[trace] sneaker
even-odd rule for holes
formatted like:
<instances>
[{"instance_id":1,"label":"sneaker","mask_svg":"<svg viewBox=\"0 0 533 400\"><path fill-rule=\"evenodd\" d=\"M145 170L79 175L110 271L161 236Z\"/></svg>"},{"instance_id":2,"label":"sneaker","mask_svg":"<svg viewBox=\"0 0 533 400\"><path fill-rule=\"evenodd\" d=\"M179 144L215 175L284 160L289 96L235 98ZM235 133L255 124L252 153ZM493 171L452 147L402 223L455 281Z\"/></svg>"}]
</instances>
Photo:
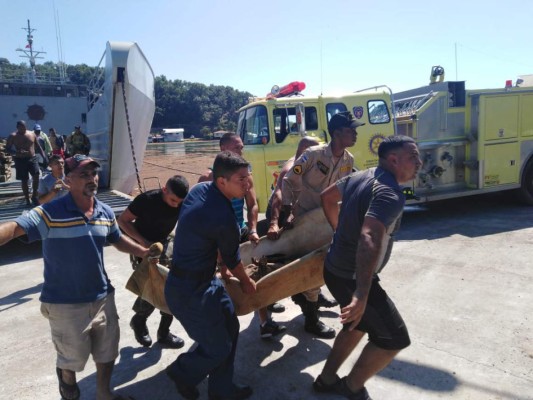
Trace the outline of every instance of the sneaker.
<instances>
[{"instance_id":1,"label":"sneaker","mask_svg":"<svg viewBox=\"0 0 533 400\"><path fill-rule=\"evenodd\" d=\"M365 387L361 388L356 392L351 391L347 385L346 380L346 376L339 381L337 388L337 393L345 397L350 400L372 400L368 392Z\"/></svg>"},{"instance_id":2,"label":"sneaker","mask_svg":"<svg viewBox=\"0 0 533 400\"><path fill-rule=\"evenodd\" d=\"M337 374L335 377L335 382L331 384L327 384L323 382L321 375L319 375L313 383L313 390L319 393L338 393L338 387L340 383L341 379Z\"/></svg>"},{"instance_id":3,"label":"sneaker","mask_svg":"<svg viewBox=\"0 0 533 400\"><path fill-rule=\"evenodd\" d=\"M271 320L269 320L265 322L265 324L260 326L260 336L264 339L272 337L286 330L286 326L280 325Z\"/></svg>"},{"instance_id":4,"label":"sneaker","mask_svg":"<svg viewBox=\"0 0 533 400\"><path fill-rule=\"evenodd\" d=\"M318 307L331 308L332 308L338 305L338 303L336 300L332 299L331 300L327 298L321 293L320 293L318 297Z\"/></svg>"},{"instance_id":5,"label":"sneaker","mask_svg":"<svg viewBox=\"0 0 533 400\"><path fill-rule=\"evenodd\" d=\"M276 302L277 303L269 304L271 305L267 306L267 310L273 313L281 313L285 311L285 307L281 304Z\"/></svg>"}]
</instances>

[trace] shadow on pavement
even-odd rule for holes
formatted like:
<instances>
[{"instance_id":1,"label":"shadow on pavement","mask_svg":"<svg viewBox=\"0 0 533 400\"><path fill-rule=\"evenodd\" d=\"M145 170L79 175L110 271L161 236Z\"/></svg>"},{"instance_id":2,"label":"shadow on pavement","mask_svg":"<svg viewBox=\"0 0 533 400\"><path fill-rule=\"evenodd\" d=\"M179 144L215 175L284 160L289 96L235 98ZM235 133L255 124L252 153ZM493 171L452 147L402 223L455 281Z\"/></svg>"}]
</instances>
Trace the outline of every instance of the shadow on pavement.
<instances>
[{"instance_id":1,"label":"shadow on pavement","mask_svg":"<svg viewBox=\"0 0 533 400\"><path fill-rule=\"evenodd\" d=\"M25 235L17 239L11 241L1 247L0 266L29 261L42 258L42 247L40 241L29 243L25 242L27 237Z\"/></svg>"},{"instance_id":2,"label":"shadow on pavement","mask_svg":"<svg viewBox=\"0 0 533 400\"><path fill-rule=\"evenodd\" d=\"M11 308L25 303L32 300L31 298L27 297L36 293L40 293L42 288L42 283L39 284L32 287L17 291L8 295L4 297L0 298L0 312L5 311Z\"/></svg>"},{"instance_id":3,"label":"shadow on pavement","mask_svg":"<svg viewBox=\"0 0 533 400\"><path fill-rule=\"evenodd\" d=\"M460 383L454 374L447 371L435 368L431 366L416 364L398 359L394 359L387 368L378 373L380 377L398 381L430 391L445 392L451 392L455 390Z\"/></svg>"},{"instance_id":4,"label":"shadow on pavement","mask_svg":"<svg viewBox=\"0 0 533 400\"><path fill-rule=\"evenodd\" d=\"M400 231L397 235L397 240L432 240L451 236L456 234L471 238L518 230L533 227L533 207L518 203L510 193L495 193L441 201L420 206L407 206L403 215Z\"/></svg>"},{"instance_id":5,"label":"shadow on pavement","mask_svg":"<svg viewBox=\"0 0 533 400\"><path fill-rule=\"evenodd\" d=\"M318 364L324 361L329 353L333 340L323 341L304 331L304 316L299 315L288 321L281 322L287 327L285 332L274 338L266 340L260 338L259 331L259 320L256 315L248 327L242 330L239 339L240 350L237 354L236 362L239 381L252 385L259 398L279 399L312 398L316 395L312 390L312 384L315 378L306 371L310 366ZM288 348L278 339L283 335L289 335L296 339L296 344ZM283 376L278 380L273 380L274 376Z\"/></svg>"},{"instance_id":6,"label":"shadow on pavement","mask_svg":"<svg viewBox=\"0 0 533 400\"><path fill-rule=\"evenodd\" d=\"M145 348L141 347L135 348L128 346L120 349L120 356L119 360L114 367L111 383L112 387L118 387L133 381L137 378L138 373L158 363L161 358L161 346L155 344L150 348ZM157 392L157 384L160 388L163 385L169 386L168 381L156 383L157 378L163 375L163 379L166 379L165 375L163 370L163 374L158 374L145 380L138 381L132 385L128 385L126 390L121 389L116 392L123 394L129 394L135 396L135 393L148 393ZM84 398L96 398L96 374L93 373L85 377L78 382L79 386ZM139 386L149 385L142 392ZM146 398L145 396L140 398Z\"/></svg>"},{"instance_id":7,"label":"shadow on pavement","mask_svg":"<svg viewBox=\"0 0 533 400\"><path fill-rule=\"evenodd\" d=\"M404 384L414 386L428 391L437 392L452 392L461 386L466 386L474 388L479 391L488 393L486 398L496 398L520 400L527 400L527 398L520 395L486 387L473 383L458 379L454 372L450 372L427 365L421 365L399 359L394 359L387 368L377 374L382 378L403 382Z\"/></svg>"}]
</instances>

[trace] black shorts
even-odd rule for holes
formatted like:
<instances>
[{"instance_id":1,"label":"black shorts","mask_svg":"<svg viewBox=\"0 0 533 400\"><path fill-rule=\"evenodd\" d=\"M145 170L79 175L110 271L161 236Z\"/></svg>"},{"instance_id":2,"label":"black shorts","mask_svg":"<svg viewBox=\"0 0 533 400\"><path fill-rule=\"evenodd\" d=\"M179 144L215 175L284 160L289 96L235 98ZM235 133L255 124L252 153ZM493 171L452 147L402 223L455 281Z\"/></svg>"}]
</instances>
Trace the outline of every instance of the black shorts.
<instances>
[{"instance_id":1,"label":"black shorts","mask_svg":"<svg viewBox=\"0 0 533 400\"><path fill-rule=\"evenodd\" d=\"M19 180L24 181L29 179L29 175L33 176L38 175L40 171L38 161L36 156L29 158L14 158L16 171L16 179Z\"/></svg>"},{"instance_id":2,"label":"black shorts","mask_svg":"<svg viewBox=\"0 0 533 400\"><path fill-rule=\"evenodd\" d=\"M361 320L355 329L368 333L369 341L381 348L389 350L400 350L410 345L410 338L405 324L393 302L379 284L379 278L375 276L372 283L366 308ZM324 267L324 276L325 282L329 290L342 308L351 303L356 287L356 280L340 278L336 276ZM343 330L347 330L351 324L343 324Z\"/></svg>"}]
</instances>

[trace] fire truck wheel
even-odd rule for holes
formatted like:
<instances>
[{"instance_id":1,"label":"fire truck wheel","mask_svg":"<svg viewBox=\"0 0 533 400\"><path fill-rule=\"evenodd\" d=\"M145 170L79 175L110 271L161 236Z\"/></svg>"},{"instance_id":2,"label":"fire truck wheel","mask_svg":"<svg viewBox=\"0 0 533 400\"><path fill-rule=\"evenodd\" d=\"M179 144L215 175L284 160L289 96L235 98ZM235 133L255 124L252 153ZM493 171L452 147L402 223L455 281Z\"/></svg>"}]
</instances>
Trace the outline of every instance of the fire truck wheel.
<instances>
[{"instance_id":1,"label":"fire truck wheel","mask_svg":"<svg viewBox=\"0 0 533 400\"><path fill-rule=\"evenodd\" d=\"M519 190L520 197L522 201L529 205L533 205L533 158L528 161L528 162L524 170L524 173L522 177L521 187Z\"/></svg>"}]
</instances>

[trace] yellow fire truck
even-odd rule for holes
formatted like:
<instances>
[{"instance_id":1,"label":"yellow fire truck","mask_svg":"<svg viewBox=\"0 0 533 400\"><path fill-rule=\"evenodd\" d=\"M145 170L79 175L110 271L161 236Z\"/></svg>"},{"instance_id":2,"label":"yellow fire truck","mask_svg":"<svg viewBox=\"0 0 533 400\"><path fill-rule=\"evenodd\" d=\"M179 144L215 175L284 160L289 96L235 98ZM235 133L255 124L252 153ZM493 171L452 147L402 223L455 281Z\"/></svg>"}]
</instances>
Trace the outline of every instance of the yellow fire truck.
<instances>
[{"instance_id":1,"label":"yellow fire truck","mask_svg":"<svg viewBox=\"0 0 533 400\"><path fill-rule=\"evenodd\" d=\"M385 136L396 134L411 136L417 140L424 165L409 189L408 203L421 203L482 193L515 189L526 203L533 205L533 87L513 86L509 80L503 89L465 90L465 81L444 81L444 71L441 66L432 67L429 85L395 94L384 85L336 97L321 96L315 97L301 96L305 83L294 82L281 88L274 87L271 94L263 98L252 98L248 104L240 109L237 131L245 146L245 157L251 164L260 210L264 212L283 163L294 155L298 142L303 135L313 136L324 142L328 142L327 124L333 114L349 110L358 119L367 124L358 128L357 144L350 150L354 156L356 169L364 169L377 165L377 147Z\"/></svg>"}]
</instances>

